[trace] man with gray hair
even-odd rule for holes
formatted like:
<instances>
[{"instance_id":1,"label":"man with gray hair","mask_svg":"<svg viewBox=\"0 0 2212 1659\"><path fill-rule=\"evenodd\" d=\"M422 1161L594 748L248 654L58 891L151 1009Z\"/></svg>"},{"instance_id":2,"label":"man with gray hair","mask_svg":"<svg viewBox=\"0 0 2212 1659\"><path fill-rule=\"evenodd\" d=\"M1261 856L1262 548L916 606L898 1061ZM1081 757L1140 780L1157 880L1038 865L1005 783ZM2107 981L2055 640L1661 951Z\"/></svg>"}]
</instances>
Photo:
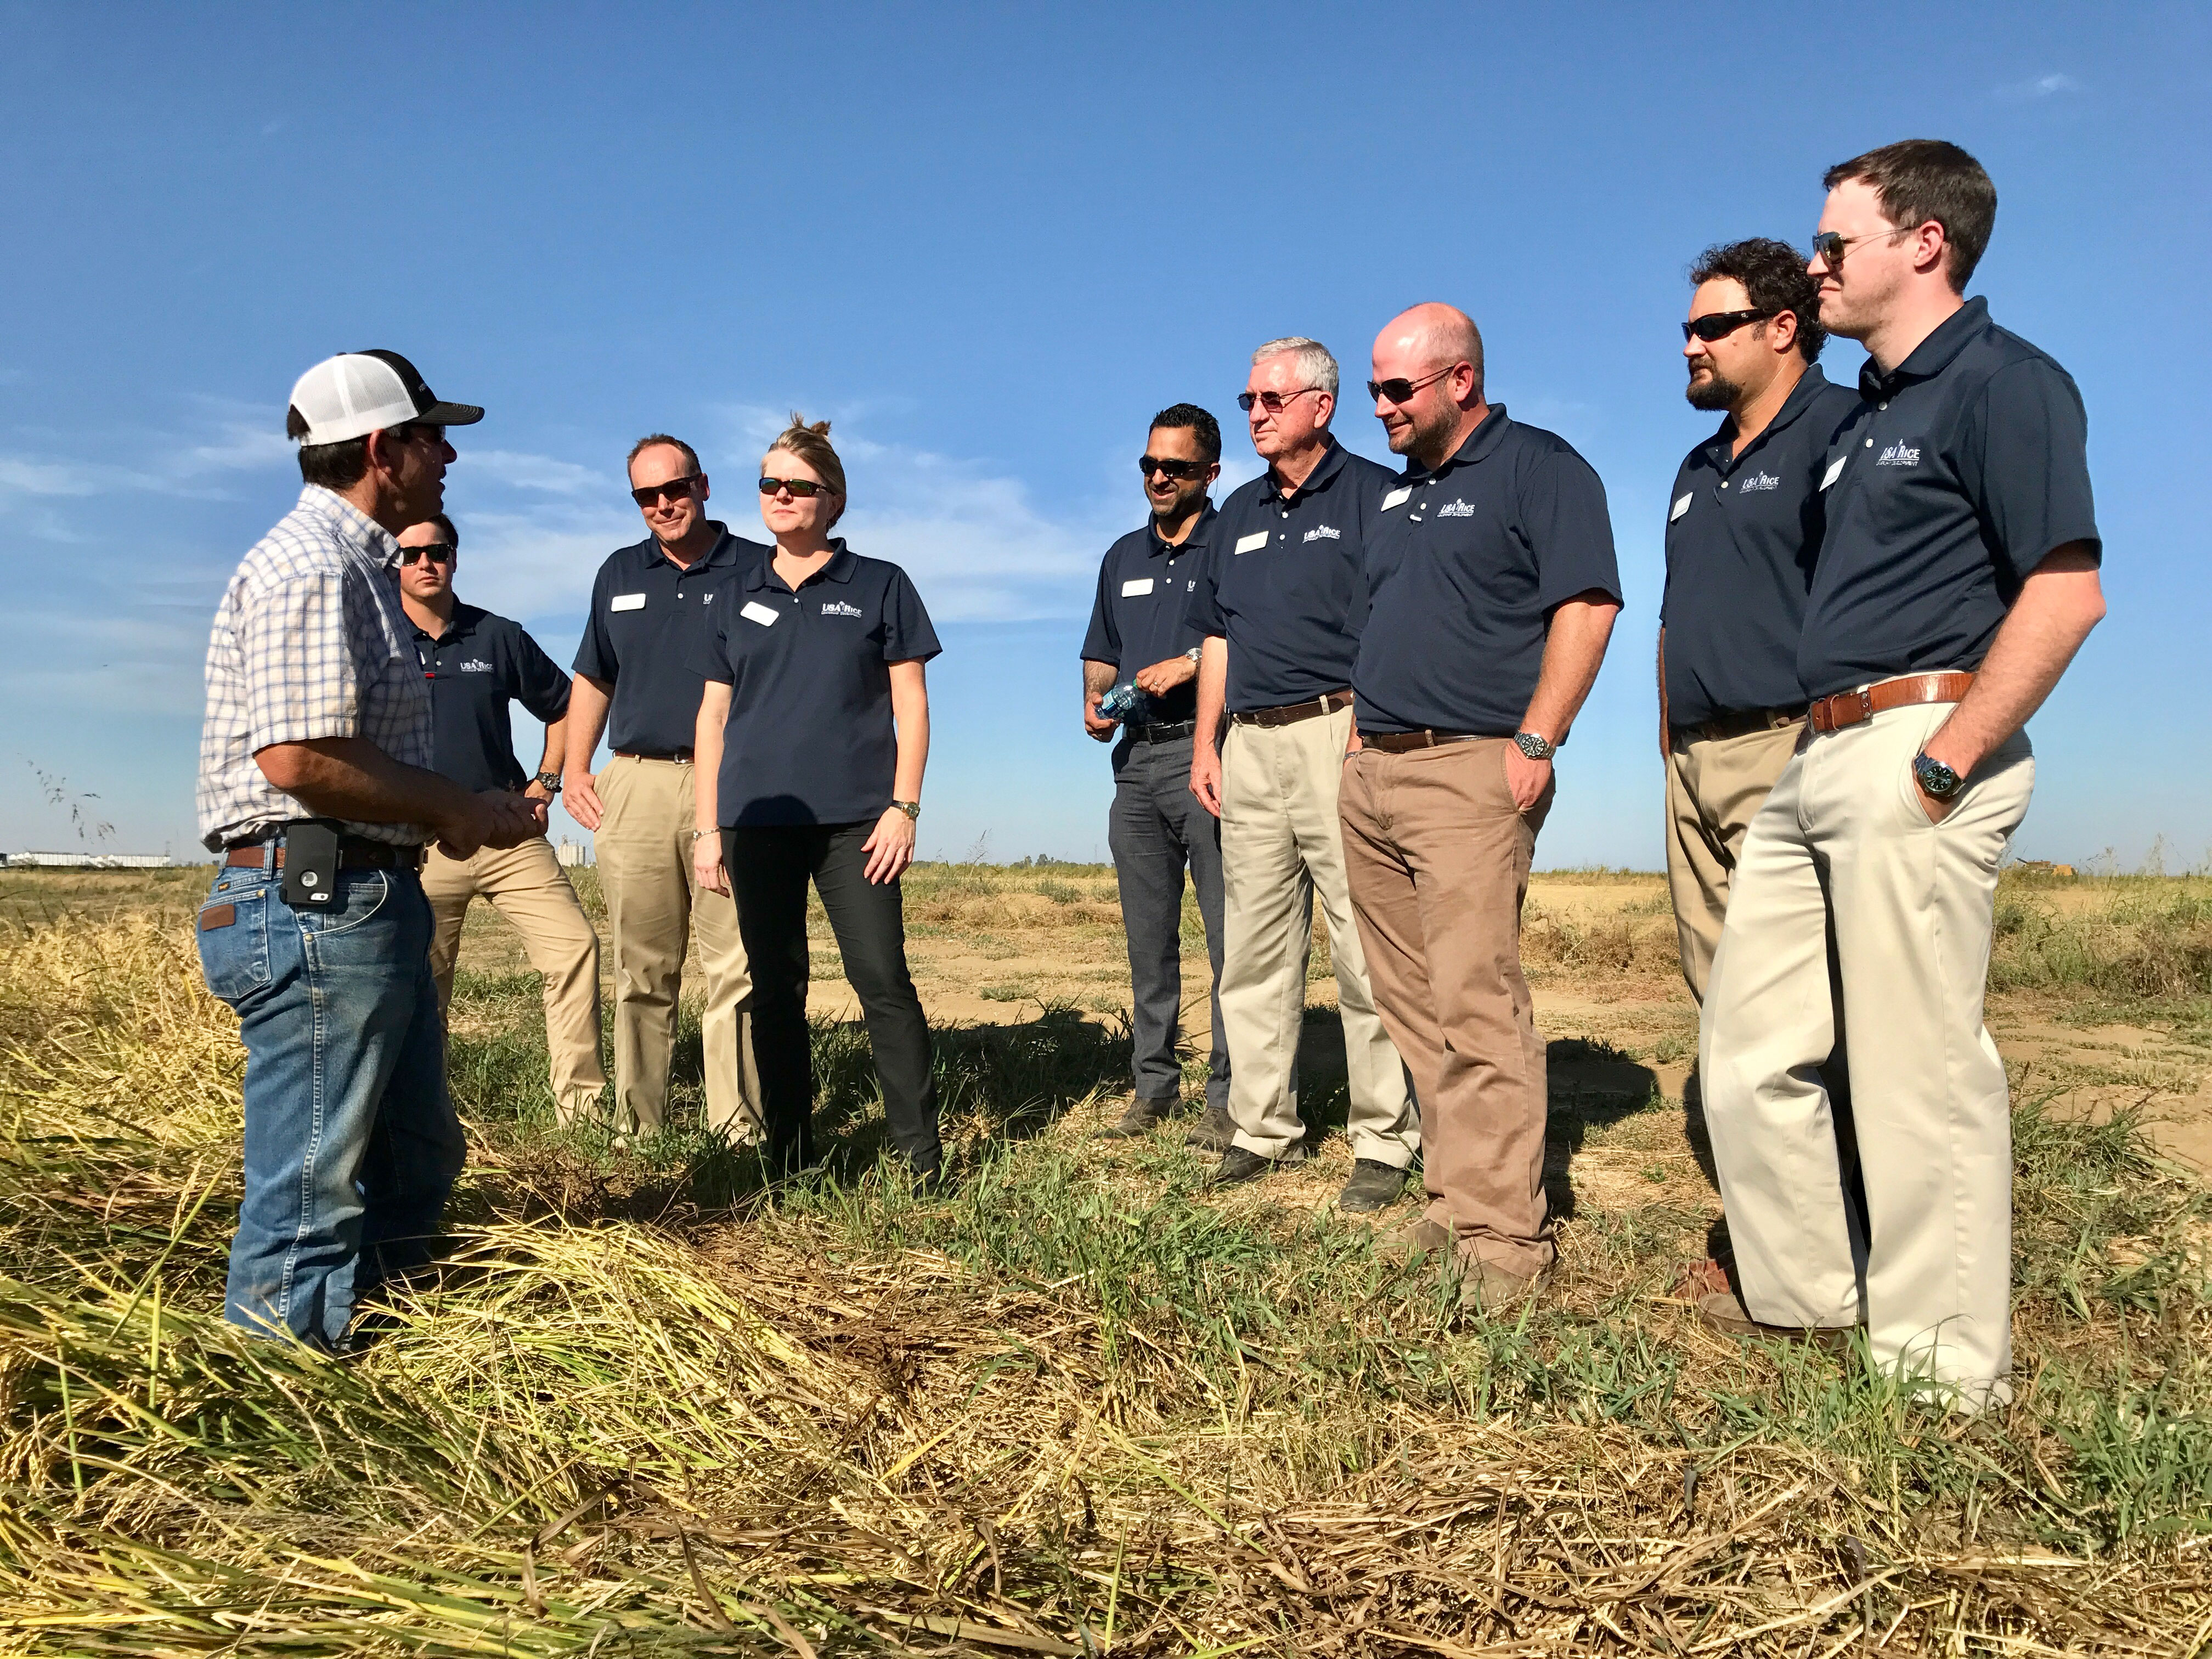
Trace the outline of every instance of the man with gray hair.
<instances>
[{"instance_id":1,"label":"man with gray hair","mask_svg":"<svg viewBox=\"0 0 2212 1659\"><path fill-rule=\"evenodd\" d=\"M1259 347L1240 403L1266 472L1227 496L1189 599L1188 619L1202 639L1190 787L1221 823L1225 933L1219 998L1231 1065L1227 1111L1210 1110L1191 1141L1223 1151L1217 1183L1244 1182L1304 1158L1310 1130L1298 1112L1297 1061L1316 893L1327 919L1348 1066L1348 1134L1356 1167L1338 1202L1348 1212L1376 1211L1398 1198L1419 1146L1419 1129L1400 1058L1376 1012L1347 889L1336 800L1351 726L1351 675L1368 608L1363 554L1391 472L1342 448L1328 432L1340 379L1337 362L1318 341L1292 336Z\"/></svg>"}]
</instances>

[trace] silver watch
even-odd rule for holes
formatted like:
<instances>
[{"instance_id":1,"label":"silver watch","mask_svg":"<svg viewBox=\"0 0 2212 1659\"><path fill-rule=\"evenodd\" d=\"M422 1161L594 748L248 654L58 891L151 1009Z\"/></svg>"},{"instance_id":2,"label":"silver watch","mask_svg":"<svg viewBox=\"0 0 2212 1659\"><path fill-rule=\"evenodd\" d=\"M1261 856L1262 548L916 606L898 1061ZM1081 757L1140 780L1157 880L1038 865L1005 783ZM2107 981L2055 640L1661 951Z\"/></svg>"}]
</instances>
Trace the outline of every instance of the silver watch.
<instances>
[{"instance_id":1,"label":"silver watch","mask_svg":"<svg viewBox=\"0 0 2212 1659\"><path fill-rule=\"evenodd\" d=\"M1556 745L1539 734L1526 730L1516 733L1513 740L1516 745L1525 757L1532 760L1543 761L1551 759L1556 752Z\"/></svg>"}]
</instances>

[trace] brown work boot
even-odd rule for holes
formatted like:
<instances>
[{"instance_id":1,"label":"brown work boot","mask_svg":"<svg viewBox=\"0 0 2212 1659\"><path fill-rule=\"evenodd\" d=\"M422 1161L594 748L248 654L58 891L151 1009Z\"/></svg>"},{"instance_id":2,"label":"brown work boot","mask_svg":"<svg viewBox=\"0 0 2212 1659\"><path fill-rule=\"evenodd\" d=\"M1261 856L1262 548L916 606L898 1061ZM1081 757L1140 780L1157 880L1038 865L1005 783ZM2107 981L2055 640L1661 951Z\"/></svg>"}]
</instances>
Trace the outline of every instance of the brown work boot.
<instances>
[{"instance_id":1,"label":"brown work boot","mask_svg":"<svg viewBox=\"0 0 2212 1659\"><path fill-rule=\"evenodd\" d=\"M1838 1355L1848 1351L1851 1327L1802 1327L1764 1324L1751 1316L1737 1291L1729 1287L1716 1291L1706 1291L1694 1297L1696 1312L1700 1322L1717 1333L1736 1337L1751 1337L1812 1345Z\"/></svg>"},{"instance_id":2,"label":"brown work boot","mask_svg":"<svg viewBox=\"0 0 2212 1659\"><path fill-rule=\"evenodd\" d=\"M1147 1099L1131 1095L1121 1118L1114 1124L1097 1131L1098 1137L1105 1139L1142 1139L1167 1120L1180 1102L1176 1096Z\"/></svg>"},{"instance_id":3,"label":"brown work boot","mask_svg":"<svg viewBox=\"0 0 2212 1659\"><path fill-rule=\"evenodd\" d=\"M1235 1125L1224 1105L1210 1105L1202 1116L1186 1135L1186 1144L1200 1150L1218 1153L1225 1153L1231 1146L1235 1132Z\"/></svg>"},{"instance_id":4,"label":"brown work boot","mask_svg":"<svg viewBox=\"0 0 2212 1659\"><path fill-rule=\"evenodd\" d=\"M1552 1279L1553 1268L1549 1265L1533 1275L1521 1275L1479 1256L1462 1256L1457 1264L1460 1279L1459 1300L1463 1310L1500 1311L1513 1309L1541 1294Z\"/></svg>"},{"instance_id":5,"label":"brown work boot","mask_svg":"<svg viewBox=\"0 0 2212 1659\"><path fill-rule=\"evenodd\" d=\"M1449 1255L1455 1242L1450 1230L1423 1215L1418 1216L1388 1236L1380 1247L1383 1253L1410 1259Z\"/></svg>"}]
</instances>

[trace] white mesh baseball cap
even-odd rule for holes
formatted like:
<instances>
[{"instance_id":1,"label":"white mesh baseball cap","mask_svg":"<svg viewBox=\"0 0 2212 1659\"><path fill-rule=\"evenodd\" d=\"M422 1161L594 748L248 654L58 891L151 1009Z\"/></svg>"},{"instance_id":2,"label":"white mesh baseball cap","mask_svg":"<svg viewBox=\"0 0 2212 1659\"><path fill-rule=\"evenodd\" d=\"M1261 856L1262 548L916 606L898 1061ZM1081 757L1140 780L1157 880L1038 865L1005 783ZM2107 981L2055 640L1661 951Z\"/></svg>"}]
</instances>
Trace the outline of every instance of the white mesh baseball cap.
<instances>
[{"instance_id":1,"label":"white mesh baseball cap","mask_svg":"<svg viewBox=\"0 0 2212 1659\"><path fill-rule=\"evenodd\" d=\"M377 349L336 356L314 366L298 380L291 394L288 434L307 447L322 446L362 437L371 432L416 422L445 426L473 424L483 418L483 408L439 401L409 361L392 351Z\"/></svg>"}]
</instances>

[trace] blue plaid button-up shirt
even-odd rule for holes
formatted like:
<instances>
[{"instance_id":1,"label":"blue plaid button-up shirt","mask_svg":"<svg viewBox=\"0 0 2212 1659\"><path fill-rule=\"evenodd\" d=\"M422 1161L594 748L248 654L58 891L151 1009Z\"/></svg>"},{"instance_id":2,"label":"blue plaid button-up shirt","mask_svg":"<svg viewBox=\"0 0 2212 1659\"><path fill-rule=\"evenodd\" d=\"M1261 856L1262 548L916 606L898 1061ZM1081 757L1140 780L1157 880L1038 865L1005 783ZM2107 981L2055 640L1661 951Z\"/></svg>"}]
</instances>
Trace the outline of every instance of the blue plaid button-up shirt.
<instances>
[{"instance_id":1,"label":"blue plaid button-up shirt","mask_svg":"<svg viewBox=\"0 0 2212 1659\"><path fill-rule=\"evenodd\" d=\"M198 819L204 842L211 850L260 836L288 821L313 816L309 807L270 785L252 757L270 744L341 737L365 738L396 762L428 769L434 757L430 691L413 651L412 629L399 603L397 538L332 491L308 484L293 510L248 552L225 592L214 622L205 672L207 698L197 791ZM347 832L397 844L416 844L428 838L422 825L349 822Z\"/></svg>"}]
</instances>

